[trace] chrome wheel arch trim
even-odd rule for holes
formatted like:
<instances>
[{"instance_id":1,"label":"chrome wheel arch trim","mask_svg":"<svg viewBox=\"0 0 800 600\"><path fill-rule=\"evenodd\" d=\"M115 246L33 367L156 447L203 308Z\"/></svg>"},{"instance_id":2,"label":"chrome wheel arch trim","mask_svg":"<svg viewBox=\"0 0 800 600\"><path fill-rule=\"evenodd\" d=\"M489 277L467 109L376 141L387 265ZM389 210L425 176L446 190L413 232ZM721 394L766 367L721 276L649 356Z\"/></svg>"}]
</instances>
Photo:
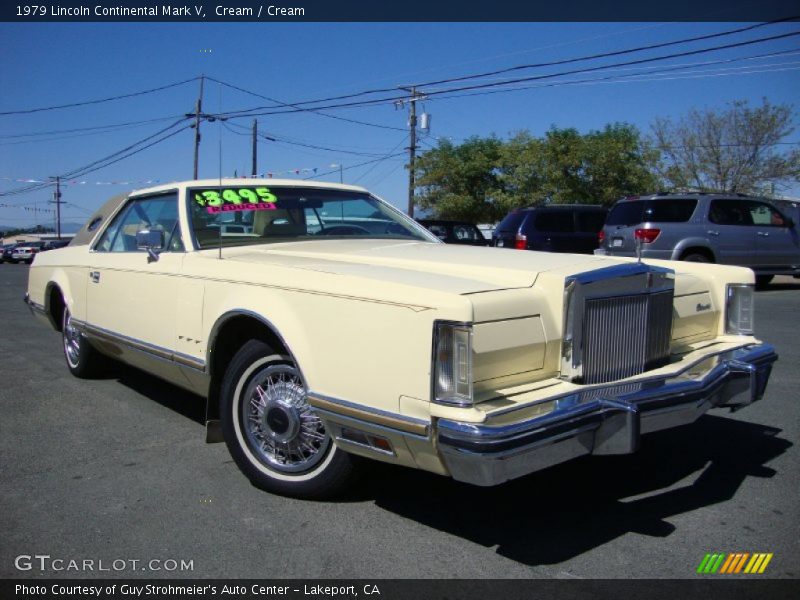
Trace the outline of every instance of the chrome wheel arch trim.
<instances>
[{"instance_id":1,"label":"chrome wheel arch trim","mask_svg":"<svg viewBox=\"0 0 800 600\"><path fill-rule=\"evenodd\" d=\"M290 358L300 375L301 380L308 390L307 380L304 375L301 366L287 341L272 321L265 317L261 314L249 309L239 308L235 308L227 311L217 318L209 333L206 350L205 371L209 376L213 376L211 370L213 350L220 330L230 320L237 317L247 317L255 319L268 328L271 332L282 344L284 353ZM280 349L272 349L277 352Z\"/></svg>"}]
</instances>

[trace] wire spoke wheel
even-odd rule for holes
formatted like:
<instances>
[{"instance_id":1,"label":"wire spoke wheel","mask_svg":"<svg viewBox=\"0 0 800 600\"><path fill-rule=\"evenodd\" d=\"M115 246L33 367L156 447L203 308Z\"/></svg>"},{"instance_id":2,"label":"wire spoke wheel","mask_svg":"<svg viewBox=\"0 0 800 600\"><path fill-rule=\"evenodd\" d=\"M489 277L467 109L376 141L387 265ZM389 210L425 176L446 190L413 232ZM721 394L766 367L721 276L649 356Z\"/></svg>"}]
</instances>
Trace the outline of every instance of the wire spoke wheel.
<instances>
[{"instance_id":1,"label":"wire spoke wheel","mask_svg":"<svg viewBox=\"0 0 800 600\"><path fill-rule=\"evenodd\" d=\"M249 446L258 459L270 468L286 473L297 473L310 470L322 460L331 443L330 437L326 432L322 422L307 402L305 387L296 368L287 364L273 364L256 372L250 379L243 393L240 404L240 420Z\"/></svg>"},{"instance_id":2,"label":"wire spoke wheel","mask_svg":"<svg viewBox=\"0 0 800 600\"><path fill-rule=\"evenodd\" d=\"M316 499L334 496L343 489L356 473L349 454L338 448L318 415L308 402L307 391L301 372L291 356L277 353L263 341L255 339L245 342L233 357L225 372L221 385L219 411L222 431L231 456L253 485L272 492L299 498Z\"/></svg>"},{"instance_id":3,"label":"wire spoke wheel","mask_svg":"<svg viewBox=\"0 0 800 600\"><path fill-rule=\"evenodd\" d=\"M65 308L64 312L63 335L63 343L65 355L68 362L71 367L75 368L79 365L81 350L81 334L74 324L69 310Z\"/></svg>"}]
</instances>

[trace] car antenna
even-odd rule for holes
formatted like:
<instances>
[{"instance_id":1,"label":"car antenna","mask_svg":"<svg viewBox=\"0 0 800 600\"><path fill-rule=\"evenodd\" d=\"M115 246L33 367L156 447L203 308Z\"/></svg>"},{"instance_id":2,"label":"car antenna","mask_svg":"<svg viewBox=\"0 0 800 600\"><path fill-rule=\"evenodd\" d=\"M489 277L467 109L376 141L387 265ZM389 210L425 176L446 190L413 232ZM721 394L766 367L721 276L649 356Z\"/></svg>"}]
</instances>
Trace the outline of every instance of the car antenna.
<instances>
[{"instance_id":1,"label":"car antenna","mask_svg":"<svg viewBox=\"0 0 800 600\"><path fill-rule=\"evenodd\" d=\"M221 117L218 120L219 144L219 149L218 153L219 157L219 164L218 168L219 178L219 193L222 194L222 181L223 177L222 172L222 152L223 148L222 119ZM223 226L221 221L218 228L218 259L222 261L222 232ZM218 82L219 96L219 109L218 111L221 116L222 113L222 84Z\"/></svg>"}]
</instances>

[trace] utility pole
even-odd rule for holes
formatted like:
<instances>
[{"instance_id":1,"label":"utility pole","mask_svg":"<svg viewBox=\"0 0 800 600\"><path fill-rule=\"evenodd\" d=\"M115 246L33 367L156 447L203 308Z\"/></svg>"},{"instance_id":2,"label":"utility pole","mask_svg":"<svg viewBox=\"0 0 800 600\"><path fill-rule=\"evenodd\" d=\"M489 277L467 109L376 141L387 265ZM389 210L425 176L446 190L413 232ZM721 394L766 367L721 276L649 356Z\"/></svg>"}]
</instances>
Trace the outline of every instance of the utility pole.
<instances>
[{"instance_id":1,"label":"utility pole","mask_svg":"<svg viewBox=\"0 0 800 600\"><path fill-rule=\"evenodd\" d=\"M416 141L416 129L417 125L416 108L416 102L424 96L417 92L417 88L414 86L411 87L401 87L401 89L410 93L411 97L408 101L410 105L409 128L410 132L409 159L409 177L408 200L408 206L407 213L412 219L414 215L415 175Z\"/></svg>"},{"instance_id":2,"label":"utility pole","mask_svg":"<svg viewBox=\"0 0 800 600\"><path fill-rule=\"evenodd\" d=\"M204 75L201 75L200 80L200 90L196 105L196 109L194 114L195 120L194 129L195 127L194 154L194 158L193 179L197 180L198 176L199 146L201 137L200 134L200 125L202 113L202 103L204 83Z\"/></svg>"},{"instance_id":3,"label":"utility pole","mask_svg":"<svg viewBox=\"0 0 800 600\"><path fill-rule=\"evenodd\" d=\"M61 199L62 195L60 189L60 177L56 176L55 179L56 186L53 194L54 200L51 202L56 204L56 225L57 239L61 240L61 210L60 208L62 203Z\"/></svg>"},{"instance_id":4,"label":"utility pole","mask_svg":"<svg viewBox=\"0 0 800 600\"><path fill-rule=\"evenodd\" d=\"M252 165L251 176L256 177L258 172L257 169L257 143L258 127L258 123L257 119L253 119L252 138Z\"/></svg>"},{"instance_id":5,"label":"utility pole","mask_svg":"<svg viewBox=\"0 0 800 600\"><path fill-rule=\"evenodd\" d=\"M340 181L340 183L343 183L343 165L340 161L339 165Z\"/></svg>"}]
</instances>

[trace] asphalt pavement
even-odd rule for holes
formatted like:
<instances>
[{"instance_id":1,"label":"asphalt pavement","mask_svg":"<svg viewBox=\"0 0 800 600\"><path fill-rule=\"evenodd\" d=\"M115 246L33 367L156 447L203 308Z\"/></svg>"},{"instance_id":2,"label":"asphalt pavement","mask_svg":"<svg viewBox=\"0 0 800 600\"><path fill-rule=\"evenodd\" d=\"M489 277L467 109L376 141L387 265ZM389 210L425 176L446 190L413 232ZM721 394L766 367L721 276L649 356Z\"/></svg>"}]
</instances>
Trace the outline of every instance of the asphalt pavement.
<instances>
[{"instance_id":1,"label":"asphalt pavement","mask_svg":"<svg viewBox=\"0 0 800 600\"><path fill-rule=\"evenodd\" d=\"M134 369L118 366L104 379L85 381L69 376L57 334L32 317L22 302L29 267L2 263L0 277L0 577L349 578L691 578L707 552L766 552L774 555L763 577L800 577L800 462L797 455L800 438L800 280L781 278L766 291L758 292L756 326L759 337L775 346L780 356L763 401L736 413L717 410L689 426L645 436L639 454L580 459L495 488L474 487L420 471L375 464L348 496L332 503L303 501L271 495L252 487L236 467L223 444L204 443L203 400Z\"/></svg>"}]
</instances>

